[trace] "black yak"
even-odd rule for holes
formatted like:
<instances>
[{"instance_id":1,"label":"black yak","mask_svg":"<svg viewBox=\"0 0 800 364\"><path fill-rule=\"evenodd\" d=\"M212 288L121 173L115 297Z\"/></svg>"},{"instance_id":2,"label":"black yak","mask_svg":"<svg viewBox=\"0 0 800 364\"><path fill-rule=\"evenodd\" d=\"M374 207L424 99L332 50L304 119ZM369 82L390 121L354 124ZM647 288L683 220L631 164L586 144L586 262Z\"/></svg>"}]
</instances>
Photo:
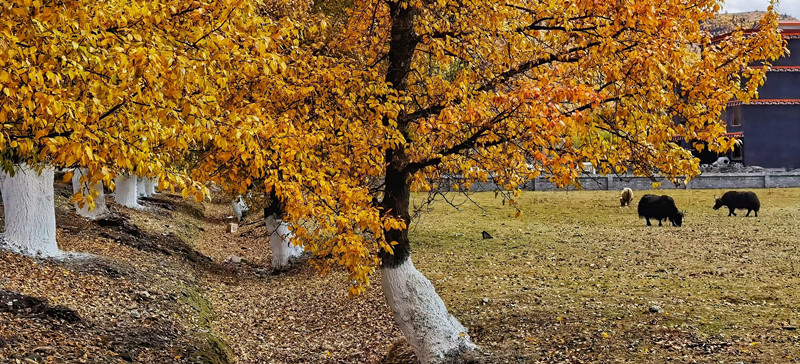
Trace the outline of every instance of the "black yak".
<instances>
[{"instance_id":1,"label":"black yak","mask_svg":"<svg viewBox=\"0 0 800 364\"><path fill-rule=\"evenodd\" d=\"M633 191L629 188L627 187L622 190L620 197L620 207L628 206L629 207L634 198Z\"/></svg>"},{"instance_id":2,"label":"black yak","mask_svg":"<svg viewBox=\"0 0 800 364\"><path fill-rule=\"evenodd\" d=\"M678 210L673 199L666 195L659 196L650 194L646 194L640 200L638 206L638 212L639 216L646 219L647 226L651 226L650 217L659 220L659 226L662 226L662 220L669 219L674 226L681 227L684 213Z\"/></svg>"},{"instance_id":3,"label":"black yak","mask_svg":"<svg viewBox=\"0 0 800 364\"><path fill-rule=\"evenodd\" d=\"M728 191L720 198L715 198L715 204L712 209L717 210L723 206L727 206L729 210L729 216L736 216L735 209L744 209L748 210L745 216L749 216L751 211L755 211L755 217L758 217L758 212L760 208L760 201L754 192L748 191L743 192L735 191Z\"/></svg>"}]
</instances>

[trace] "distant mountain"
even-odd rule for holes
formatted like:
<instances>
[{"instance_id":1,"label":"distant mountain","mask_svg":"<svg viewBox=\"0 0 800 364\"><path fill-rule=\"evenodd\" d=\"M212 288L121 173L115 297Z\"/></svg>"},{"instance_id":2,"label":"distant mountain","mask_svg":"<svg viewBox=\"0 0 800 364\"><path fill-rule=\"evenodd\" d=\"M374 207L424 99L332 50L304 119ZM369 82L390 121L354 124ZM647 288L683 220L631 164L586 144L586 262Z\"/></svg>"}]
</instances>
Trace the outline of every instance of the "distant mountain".
<instances>
[{"instance_id":1,"label":"distant mountain","mask_svg":"<svg viewBox=\"0 0 800 364\"><path fill-rule=\"evenodd\" d=\"M708 31L713 35L717 35L727 33L732 31L739 27L746 29L754 28L765 13L764 11L749 11L751 12L731 13L717 14L715 17L704 24L703 28ZM779 20L797 20L791 16L784 14L780 14Z\"/></svg>"}]
</instances>

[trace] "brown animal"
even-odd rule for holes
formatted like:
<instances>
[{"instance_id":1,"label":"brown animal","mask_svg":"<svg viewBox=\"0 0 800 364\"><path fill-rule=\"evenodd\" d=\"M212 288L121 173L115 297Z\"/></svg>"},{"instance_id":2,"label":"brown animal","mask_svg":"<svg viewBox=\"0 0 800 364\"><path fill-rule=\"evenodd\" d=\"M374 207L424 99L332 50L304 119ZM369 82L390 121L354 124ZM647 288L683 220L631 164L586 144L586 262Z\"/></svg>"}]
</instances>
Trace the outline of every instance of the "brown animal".
<instances>
[{"instance_id":1,"label":"brown animal","mask_svg":"<svg viewBox=\"0 0 800 364\"><path fill-rule=\"evenodd\" d=\"M622 191L620 197L620 207L628 206L629 207L634 198L632 189L625 187Z\"/></svg>"}]
</instances>

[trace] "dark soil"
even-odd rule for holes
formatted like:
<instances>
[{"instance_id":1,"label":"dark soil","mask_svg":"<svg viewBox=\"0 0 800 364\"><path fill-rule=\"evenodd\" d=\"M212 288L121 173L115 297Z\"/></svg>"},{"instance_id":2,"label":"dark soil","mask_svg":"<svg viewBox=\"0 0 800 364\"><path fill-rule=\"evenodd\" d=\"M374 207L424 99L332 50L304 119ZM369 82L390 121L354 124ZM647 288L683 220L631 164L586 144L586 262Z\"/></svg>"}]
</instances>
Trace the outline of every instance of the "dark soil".
<instances>
[{"instance_id":1,"label":"dark soil","mask_svg":"<svg viewBox=\"0 0 800 364\"><path fill-rule=\"evenodd\" d=\"M69 308L62 306L53 306L47 303L47 299L41 299L24 295L17 292L0 289L0 313L5 312L24 317L38 317L50 319L60 322L75 323L81 321L81 319L76 312Z\"/></svg>"},{"instance_id":2,"label":"dark soil","mask_svg":"<svg viewBox=\"0 0 800 364\"><path fill-rule=\"evenodd\" d=\"M210 258L195 250L173 233L168 233L158 236L144 232L136 225L130 222L128 216L123 213L118 212L114 214L94 221L98 226L106 228L99 232L100 236L116 241L118 243L127 245L140 250L160 253L182 257L193 263L211 263Z\"/></svg>"}]
</instances>

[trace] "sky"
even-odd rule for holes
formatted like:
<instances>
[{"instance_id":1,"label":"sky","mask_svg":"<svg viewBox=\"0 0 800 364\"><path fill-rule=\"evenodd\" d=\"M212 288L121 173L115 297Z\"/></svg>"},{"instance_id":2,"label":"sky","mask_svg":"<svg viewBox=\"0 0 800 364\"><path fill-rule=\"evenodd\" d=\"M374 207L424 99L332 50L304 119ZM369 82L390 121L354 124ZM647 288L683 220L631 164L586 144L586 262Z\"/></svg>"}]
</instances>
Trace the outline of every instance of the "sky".
<instances>
[{"instance_id":1,"label":"sky","mask_svg":"<svg viewBox=\"0 0 800 364\"><path fill-rule=\"evenodd\" d=\"M723 13L727 11L729 13L742 12L758 10L765 11L769 3L769 0L726 0L723 4ZM800 19L800 0L783 0L778 3L777 9L778 13L790 15L797 19Z\"/></svg>"}]
</instances>

